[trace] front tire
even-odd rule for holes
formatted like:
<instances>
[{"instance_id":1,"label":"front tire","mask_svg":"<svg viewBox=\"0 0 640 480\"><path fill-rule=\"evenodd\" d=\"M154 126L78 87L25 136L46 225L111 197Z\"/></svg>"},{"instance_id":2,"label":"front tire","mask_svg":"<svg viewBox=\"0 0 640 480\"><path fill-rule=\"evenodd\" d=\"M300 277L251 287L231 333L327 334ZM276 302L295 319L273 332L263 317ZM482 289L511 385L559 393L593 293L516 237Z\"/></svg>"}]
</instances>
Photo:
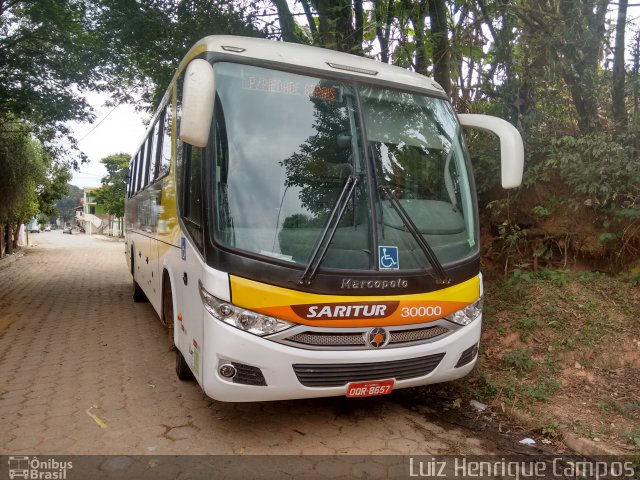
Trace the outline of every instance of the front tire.
<instances>
[{"instance_id":1,"label":"front tire","mask_svg":"<svg viewBox=\"0 0 640 480\"><path fill-rule=\"evenodd\" d=\"M193 380L194 378L193 374L190 369L180 350L176 348L176 375L180 380L185 381Z\"/></svg>"}]
</instances>

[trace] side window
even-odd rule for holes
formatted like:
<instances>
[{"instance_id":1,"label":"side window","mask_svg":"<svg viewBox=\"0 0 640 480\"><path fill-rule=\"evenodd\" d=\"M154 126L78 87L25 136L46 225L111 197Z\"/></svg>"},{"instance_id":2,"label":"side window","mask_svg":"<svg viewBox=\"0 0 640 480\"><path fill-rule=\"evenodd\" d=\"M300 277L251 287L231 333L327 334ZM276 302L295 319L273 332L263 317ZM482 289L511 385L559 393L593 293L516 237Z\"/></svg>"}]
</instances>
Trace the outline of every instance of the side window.
<instances>
[{"instance_id":1,"label":"side window","mask_svg":"<svg viewBox=\"0 0 640 480\"><path fill-rule=\"evenodd\" d=\"M149 161L149 175L151 183L155 181L158 175L158 145L159 127L160 123L158 120L154 125L152 130L150 133L148 141L149 147L149 151L148 155Z\"/></svg>"},{"instance_id":2,"label":"side window","mask_svg":"<svg viewBox=\"0 0 640 480\"><path fill-rule=\"evenodd\" d=\"M160 144L159 149L160 150L159 154L158 177L165 175L169 171L171 162L172 140L171 142L172 128L172 107L170 102L166 107L158 123L159 127Z\"/></svg>"},{"instance_id":3,"label":"side window","mask_svg":"<svg viewBox=\"0 0 640 480\"><path fill-rule=\"evenodd\" d=\"M147 141L146 139L140 148L139 159L141 165L141 169L140 182L139 190L141 190L147 186L148 182L148 165L146 153L147 149Z\"/></svg>"},{"instance_id":4,"label":"side window","mask_svg":"<svg viewBox=\"0 0 640 480\"><path fill-rule=\"evenodd\" d=\"M148 185L153 181L153 164L152 166L154 148L153 147L153 130L152 130L144 143L145 145L145 151L144 153L146 169L145 167L144 183L146 187Z\"/></svg>"},{"instance_id":5,"label":"side window","mask_svg":"<svg viewBox=\"0 0 640 480\"><path fill-rule=\"evenodd\" d=\"M127 179L126 190L127 196L129 199L132 195L133 175L133 171L134 159L133 157L130 161L127 174Z\"/></svg>"},{"instance_id":6,"label":"side window","mask_svg":"<svg viewBox=\"0 0 640 480\"><path fill-rule=\"evenodd\" d=\"M140 157L140 154L139 150L136 154L135 159L135 181L133 189L133 193L136 194L140 189L141 182L142 164Z\"/></svg>"},{"instance_id":7,"label":"side window","mask_svg":"<svg viewBox=\"0 0 640 480\"><path fill-rule=\"evenodd\" d=\"M202 207L202 169L203 149L184 144L183 152L183 197L182 201L183 209L183 217L187 228L192 238L200 250L203 251Z\"/></svg>"},{"instance_id":8,"label":"side window","mask_svg":"<svg viewBox=\"0 0 640 480\"><path fill-rule=\"evenodd\" d=\"M141 157L140 150L136 155L136 176L135 174L136 179L134 189L134 193L136 193L141 189L142 181L142 171L143 162Z\"/></svg>"}]
</instances>

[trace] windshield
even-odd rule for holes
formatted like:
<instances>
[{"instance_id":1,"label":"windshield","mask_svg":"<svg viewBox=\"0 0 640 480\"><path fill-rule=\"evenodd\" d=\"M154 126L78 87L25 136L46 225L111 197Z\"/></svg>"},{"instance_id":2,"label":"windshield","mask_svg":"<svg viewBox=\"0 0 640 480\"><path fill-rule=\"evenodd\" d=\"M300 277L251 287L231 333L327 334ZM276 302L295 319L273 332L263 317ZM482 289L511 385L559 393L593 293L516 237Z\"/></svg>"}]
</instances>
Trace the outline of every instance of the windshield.
<instances>
[{"instance_id":1,"label":"windshield","mask_svg":"<svg viewBox=\"0 0 640 480\"><path fill-rule=\"evenodd\" d=\"M216 241L226 247L305 266L317 257L316 246L323 238L331 240L319 267L351 270L412 269L431 267L422 249L380 188L389 188L442 263L462 259L477 250L474 203L469 184L469 175L454 115L446 101L239 64L215 63L217 98L214 119L215 159L214 234ZM340 198L348 185L352 185L347 201ZM341 213L337 219L329 217L338 205Z\"/></svg>"},{"instance_id":2,"label":"windshield","mask_svg":"<svg viewBox=\"0 0 640 480\"><path fill-rule=\"evenodd\" d=\"M411 229L393 206L394 198L429 245L442 264L466 257L477 249L475 204L470 182L470 176L456 118L448 102L439 99L377 88L360 88L368 149L374 162L378 187L393 197L378 204L379 227L377 231L380 245L397 247L401 267L406 269L419 268L426 262L426 256L411 234Z\"/></svg>"}]
</instances>

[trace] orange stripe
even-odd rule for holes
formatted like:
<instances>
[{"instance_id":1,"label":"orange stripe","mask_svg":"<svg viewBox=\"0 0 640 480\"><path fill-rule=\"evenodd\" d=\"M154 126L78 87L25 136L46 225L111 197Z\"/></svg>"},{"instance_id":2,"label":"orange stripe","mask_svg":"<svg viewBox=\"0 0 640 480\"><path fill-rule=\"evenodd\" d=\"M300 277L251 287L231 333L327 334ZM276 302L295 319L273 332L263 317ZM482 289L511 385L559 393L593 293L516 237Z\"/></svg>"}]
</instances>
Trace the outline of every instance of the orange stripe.
<instances>
[{"instance_id":1,"label":"orange stripe","mask_svg":"<svg viewBox=\"0 0 640 480\"><path fill-rule=\"evenodd\" d=\"M386 326L425 323L436 320L454 312L474 302L480 295L480 281L478 276L461 283L439 290L420 294L367 296L315 294L287 289L230 275L232 301L236 306L300 324L324 327L343 327ZM373 311L376 305L379 310Z\"/></svg>"},{"instance_id":2,"label":"orange stripe","mask_svg":"<svg viewBox=\"0 0 640 480\"><path fill-rule=\"evenodd\" d=\"M439 301L400 301L397 309L389 315L381 318L368 318L364 317L347 319L333 318L320 319L304 318L295 313L291 306L278 306L255 309L257 312L300 324L319 327L352 327L375 326L390 326L420 323L425 323L437 320L468 305L468 302ZM421 309L440 307L439 315L416 315L412 315L412 308ZM322 304L335 311L335 304ZM346 305L344 302L339 305Z\"/></svg>"}]
</instances>

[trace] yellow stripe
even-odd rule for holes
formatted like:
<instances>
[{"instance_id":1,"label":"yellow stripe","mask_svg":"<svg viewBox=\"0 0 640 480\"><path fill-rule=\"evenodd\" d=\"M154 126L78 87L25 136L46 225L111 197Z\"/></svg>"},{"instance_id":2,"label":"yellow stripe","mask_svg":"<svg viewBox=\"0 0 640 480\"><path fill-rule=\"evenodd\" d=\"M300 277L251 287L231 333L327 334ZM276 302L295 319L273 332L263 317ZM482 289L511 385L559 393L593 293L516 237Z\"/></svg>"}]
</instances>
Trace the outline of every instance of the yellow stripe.
<instances>
[{"instance_id":1,"label":"yellow stripe","mask_svg":"<svg viewBox=\"0 0 640 480\"><path fill-rule=\"evenodd\" d=\"M351 327L369 325L398 325L425 322L435 320L453 312L473 302L479 297L480 289L479 276L456 285L432 292L404 295L355 296L351 295L326 295L303 292L262 283L240 277L230 275L232 301L237 306L298 323L317 326ZM290 307L297 305L320 305L315 311L320 312L323 306L329 306L329 311L333 311L336 305L375 305L376 303L393 302L398 304L397 308L388 307L389 313L382 318L368 318L364 316L356 318L304 318ZM411 314L421 307L423 312L428 306L438 314L417 316ZM357 312L362 312L364 308L359 308Z\"/></svg>"}]
</instances>

